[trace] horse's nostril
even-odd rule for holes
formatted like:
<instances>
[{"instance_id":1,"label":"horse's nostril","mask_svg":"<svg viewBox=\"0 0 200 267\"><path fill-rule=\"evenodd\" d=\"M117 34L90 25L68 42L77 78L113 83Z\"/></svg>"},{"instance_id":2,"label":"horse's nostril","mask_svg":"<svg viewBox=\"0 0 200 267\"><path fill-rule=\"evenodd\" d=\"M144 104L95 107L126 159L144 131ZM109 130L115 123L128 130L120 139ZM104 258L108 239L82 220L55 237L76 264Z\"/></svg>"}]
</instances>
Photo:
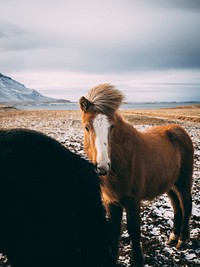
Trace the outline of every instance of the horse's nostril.
<instances>
[{"instance_id":1,"label":"horse's nostril","mask_svg":"<svg viewBox=\"0 0 200 267\"><path fill-rule=\"evenodd\" d=\"M110 163L106 164L97 164L96 166L96 170L99 175L105 175L109 172L110 168Z\"/></svg>"}]
</instances>

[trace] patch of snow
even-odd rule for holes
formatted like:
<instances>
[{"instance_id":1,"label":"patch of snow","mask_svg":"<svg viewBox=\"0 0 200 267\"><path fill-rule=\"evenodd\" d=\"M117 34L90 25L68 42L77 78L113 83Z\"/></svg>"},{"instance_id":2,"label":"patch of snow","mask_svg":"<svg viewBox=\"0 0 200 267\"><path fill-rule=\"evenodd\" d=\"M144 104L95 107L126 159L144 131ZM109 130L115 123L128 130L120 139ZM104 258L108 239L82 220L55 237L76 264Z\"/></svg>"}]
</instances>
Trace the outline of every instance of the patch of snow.
<instances>
[{"instance_id":1,"label":"patch of snow","mask_svg":"<svg viewBox=\"0 0 200 267\"><path fill-rule=\"evenodd\" d=\"M192 211L192 215L200 218L200 203L198 206L198 204L194 206L193 205Z\"/></svg>"},{"instance_id":2,"label":"patch of snow","mask_svg":"<svg viewBox=\"0 0 200 267\"><path fill-rule=\"evenodd\" d=\"M193 252L192 254L189 254L185 255L185 258L190 261L191 260L197 257L196 256Z\"/></svg>"},{"instance_id":3,"label":"patch of snow","mask_svg":"<svg viewBox=\"0 0 200 267\"><path fill-rule=\"evenodd\" d=\"M1 74L0 75L0 102L8 102L31 101L51 101L55 100L55 99L44 96L35 90L27 88L22 84L8 77Z\"/></svg>"}]
</instances>

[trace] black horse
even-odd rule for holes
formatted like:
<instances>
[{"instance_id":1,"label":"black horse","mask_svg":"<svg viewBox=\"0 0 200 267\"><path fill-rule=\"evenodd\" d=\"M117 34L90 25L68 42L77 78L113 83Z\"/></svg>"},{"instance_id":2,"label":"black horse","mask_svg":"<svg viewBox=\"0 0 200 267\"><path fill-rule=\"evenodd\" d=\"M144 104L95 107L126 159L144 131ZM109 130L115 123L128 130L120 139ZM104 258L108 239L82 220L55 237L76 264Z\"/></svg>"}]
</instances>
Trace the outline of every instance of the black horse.
<instances>
[{"instance_id":1,"label":"black horse","mask_svg":"<svg viewBox=\"0 0 200 267\"><path fill-rule=\"evenodd\" d=\"M89 162L71 152L55 140L41 133L29 130L19 129L11 130L0 130L0 252L6 254L13 267L56 267L60 266L81 267L109 267L116 266L110 254L106 220L104 209L101 202L99 182L98 178Z\"/></svg>"}]
</instances>

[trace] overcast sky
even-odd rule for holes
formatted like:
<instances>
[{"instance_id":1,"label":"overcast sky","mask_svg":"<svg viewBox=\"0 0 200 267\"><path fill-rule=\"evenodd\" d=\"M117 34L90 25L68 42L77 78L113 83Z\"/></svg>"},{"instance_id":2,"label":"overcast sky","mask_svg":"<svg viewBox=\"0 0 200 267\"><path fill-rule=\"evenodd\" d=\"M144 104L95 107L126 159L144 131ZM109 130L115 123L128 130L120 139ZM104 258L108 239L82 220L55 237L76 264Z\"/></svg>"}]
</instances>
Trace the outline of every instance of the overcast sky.
<instances>
[{"instance_id":1,"label":"overcast sky","mask_svg":"<svg viewBox=\"0 0 200 267\"><path fill-rule=\"evenodd\" d=\"M89 0L0 0L0 72L48 96L70 99L76 101L92 87L102 83L113 83L126 94L127 100L138 101L175 101L200 100L200 0L103 0L97 1Z\"/></svg>"}]
</instances>

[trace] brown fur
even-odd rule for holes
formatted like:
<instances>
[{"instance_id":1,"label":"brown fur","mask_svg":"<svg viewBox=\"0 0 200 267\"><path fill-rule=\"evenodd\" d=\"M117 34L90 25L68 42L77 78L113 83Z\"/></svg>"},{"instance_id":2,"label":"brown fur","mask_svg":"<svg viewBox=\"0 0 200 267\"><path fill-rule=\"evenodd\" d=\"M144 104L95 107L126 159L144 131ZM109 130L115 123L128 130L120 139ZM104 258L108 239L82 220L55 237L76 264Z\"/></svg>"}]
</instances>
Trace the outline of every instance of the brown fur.
<instances>
[{"instance_id":1,"label":"brown fur","mask_svg":"<svg viewBox=\"0 0 200 267\"><path fill-rule=\"evenodd\" d=\"M122 206L127 210L128 229L132 242L134 259L137 266L143 266L143 258L142 251L140 247L140 221L139 217L140 205L141 200L151 200L160 194L167 193L171 200L174 211L174 227L169 239L169 243L177 242L177 247L180 247L189 240L189 220L192 206L191 195L193 164L193 147L191 139L183 128L175 124L155 127L150 129L143 133L140 132L123 120L120 115L116 113L117 109L110 109L110 112L105 112L110 122L115 125L114 129L109 137L110 143L111 171L105 176L101 176L102 186L102 196L107 209L108 214L114 225L118 219L116 234L120 233L119 227L121 220ZM98 108L95 108L95 100L89 109L84 109L80 101L82 112L82 122L84 127L87 126L91 131L84 131L84 144L86 153L91 161L96 164L95 134L92 127L93 120L96 115L103 112L98 103ZM104 91L109 86L109 94L113 96L113 101L110 102L112 107L116 91L119 96L120 92L109 85L101 85L92 89L90 95L95 95L95 99L101 98ZM113 244L113 253L117 255L117 245Z\"/></svg>"}]
</instances>

